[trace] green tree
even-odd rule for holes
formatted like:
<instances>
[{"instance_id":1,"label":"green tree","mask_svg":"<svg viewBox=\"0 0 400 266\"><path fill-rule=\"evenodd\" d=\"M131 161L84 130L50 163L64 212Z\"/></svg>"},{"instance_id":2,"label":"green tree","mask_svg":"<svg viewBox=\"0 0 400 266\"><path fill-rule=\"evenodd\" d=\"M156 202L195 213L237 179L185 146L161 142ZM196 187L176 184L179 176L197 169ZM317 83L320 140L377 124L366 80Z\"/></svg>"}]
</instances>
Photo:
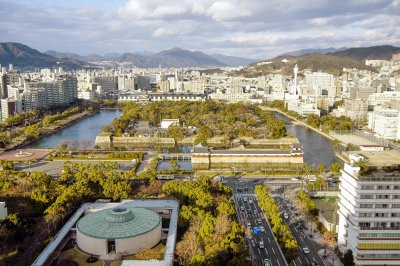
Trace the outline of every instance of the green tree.
<instances>
[{"instance_id":1,"label":"green tree","mask_svg":"<svg viewBox=\"0 0 400 266\"><path fill-rule=\"evenodd\" d=\"M339 174L341 169L341 164L337 162L333 162L330 167L330 171L336 174Z\"/></svg>"},{"instance_id":2,"label":"green tree","mask_svg":"<svg viewBox=\"0 0 400 266\"><path fill-rule=\"evenodd\" d=\"M317 170L318 174L321 175L326 171L326 168L324 164L320 163L319 165L318 163Z\"/></svg>"},{"instance_id":3,"label":"green tree","mask_svg":"<svg viewBox=\"0 0 400 266\"><path fill-rule=\"evenodd\" d=\"M170 126L168 129L168 136L174 138L175 141L179 141L183 139L184 137L184 129L180 127L176 126Z\"/></svg>"},{"instance_id":4,"label":"green tree","mask_svg":"<svg viewBox=\"0 0 400 266\"><path fill-rule=\"evenodd\" d=\"M213 132L209 127L203 126L199 128L196 138L194 142L195 144L199 144L200 143L204 145L206 145L208 139L213 137Z\"/></svg>"},{"instance_id":5,"label":"green tree","mask_svg":"<svg viewBox=\"0 0 400 266\"><path fill-rule=\"evenodd\" d=\"M318 115L314 114L308 114L306 119L306 123L312 127L317 128L319 127L320 123L321 123L320 118Z\"/></svg>"},{"instance_id":6,"label":"green tree","mask_svg":"<svg viewBox=\"0 0 400 266\"><path fill-rule=\"evenodd\" d=\"M175 172L179 171L180 169L180 167L177 161L173 160L171 160L170 162L169 160L169 165L172 171Z\"/></svg>"}]
</instances>

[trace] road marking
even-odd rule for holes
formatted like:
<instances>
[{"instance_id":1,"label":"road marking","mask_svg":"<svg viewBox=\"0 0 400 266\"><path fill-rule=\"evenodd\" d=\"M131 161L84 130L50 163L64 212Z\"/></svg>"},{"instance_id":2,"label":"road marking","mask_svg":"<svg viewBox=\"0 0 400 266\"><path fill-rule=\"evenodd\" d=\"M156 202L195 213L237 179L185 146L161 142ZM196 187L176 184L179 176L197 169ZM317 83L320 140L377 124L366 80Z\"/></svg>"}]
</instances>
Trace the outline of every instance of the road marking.
<instances>
[{"instance_id":1,"label":"road marking","mask_svg":"<svg viewBox=\"0 0 400 266\"><path fill-rule=\"evenodd\" d=\"M298 258L301 265L302 263L301 258L299 257Z\"/></svg>"},{"instance_id":2,"label":"road marking","mask_svg":"<svg viewBox=\"0 0 400 266\"><path fill-rule=\"evenodd\" d=\"M294 230L297 232L298 232L297 228L295 226Z\"/></svg>"},{"instance_id":3,"label":"road marking","mask_svg":"<svg viewBox=\"0 0 400 266\"><path fill-rule=\"evenodd\" d=\"M272 250L274 254L276 254L274 248L272 246Z\"/></svg>"},{"instance_id":4,"label":"road marking","mask_svg":"<svg viewBox=\"0 0 400 266\"><path fill-rule=\"evenodd\" d=\"M305 258L307 262L308 265L309 263L309 261L306 256Z\"/></svg>"},{"instance_id":5,"label":"road marking","mask_svg":"<svg viewBox=\"0 0 400 266\"><path fill-rule=\"evenodd\" d=\"M268 241L271 243L271 241L269 237L267 236Z\"/></svg>"},{"instance_id":6,"label":"road marking","mask_svg":"<svg viewBox=\"0 0 400 266\"><path fill-rule=\"evenodd\" d=\"M266 252L268 256L268 252L266 248L263 249L266 251Z\"/></svg>"},{"instance_id":7,"label":"road marking","mask_svg":"<svg viewBox=\"0 0 400 266\"><path fill-rule=\"evenodd\" d=\"M301 241L304 242L303 238L300 236Z\"/></svg>"},{"instance_id":8,"label":"road marking","mask_svg":"<svg viewBox=\"0 0 400 266\"><path fill-rule=\"evenodd\" d=\"M258 253L261 255L260 249L257 249Z\"/></svg>"},{"instance_id":9,"label":"road marking","mask_svg":"<svg viewBox=\"0 0 400 266\"><path fill-rule=\"evenodd\" d=\"M280 266L280 263L278 259L277 261L279 266Z\"/></svg>"}]
</instances>

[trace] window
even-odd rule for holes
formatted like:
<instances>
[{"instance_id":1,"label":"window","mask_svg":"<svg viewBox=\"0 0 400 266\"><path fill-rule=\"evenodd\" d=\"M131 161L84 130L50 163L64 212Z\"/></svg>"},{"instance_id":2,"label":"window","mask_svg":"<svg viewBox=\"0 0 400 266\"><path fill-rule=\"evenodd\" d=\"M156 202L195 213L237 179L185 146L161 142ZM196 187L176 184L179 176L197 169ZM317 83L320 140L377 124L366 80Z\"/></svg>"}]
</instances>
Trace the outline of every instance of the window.
<instances>
[{"instance_id":1,"label":"window","mask_svg":"<svg viewBox=\"0 0 400 266\"><path fill-rule=\"evenodd\" d=\"M391 213L391 217L400 217L400 213Z\"/></svg>"},{"instance_id":2,"label":"window","mask_svg":"<svg viewBox=\"0 0 400 266\"><path fill-rule=\"evenodd\" d=\"M392 195L392 198L395 199L400 199L400 195Z\"/></svg>"},{"instance_id":3,"label":"window","mask_svg":"<svg viewBox=\"0 0 400 266\"><path fill-rule=\"evenodd\" d=\"M370 227L370 223L368 222L359 222L359 227Z\"/></svg>"},{"instance_id":4,"label":"window","mask_svg":"<svg viewBox=\"0 0 400 266\"><path fill-rule=\"evenodd\" d=\"M400 208L400 204L392 204L392 208Z\"/></svg>"},{"instance_id":5,"label":"window","mask_svg":"<svg viewBox=\"0 0 400 266\"><path fill-rule=\"evenodd\" d=\"M360 204L360 208L373 208L373 204Z\"/></svg>"},{"instance_id":6,"label":"window","mask_svg":"<svg viewBox=\"0 0 400 266\"><path fill-rule=\"evenodd\" d=\"M388 208L388 204L375 204L375 208Z\"/></svg>"},{"instance_id":7,"label":"window","mask_svg":"<svg viewBox=\"0 0 400 266\"><path fill-rule=\"evenodd\" d=\"M377 195L376 198L379 199L389 199L389 195Z\"/></svg>"},{"instance_id":8,"label":"window","mask_svg":"<svg viewBox=\"0 0 400 266\"><path fill-rule=\"evenodd\" d=\"M374 186L372 185L362 185L361 188L363 190L374 190Z\"/></svg>"},{"instance_id":9,"label":"window","mask_svg":"<svg viewBox=\"0 0 400 266\"><path fill-rule=\"evenodd\" d=\"M360 233L359 236L361 238L400 238L400 233Z\"/></svg>"},{"instance_id":10,"label":"window","mask_svg":"<svg viewBox=\"0 0 400 266\"><path fill-rule=\"evenodd\" d=\"M373 195L367 194L363 194L359 197L362 199L372 199L375 197Z\"/></svg>"},{"instance_id":11,"label":"window","mask_svg":"<svg viewBox=\"0 0 400 266\"><path fill-rule=\"evenodd\" d=\"M388 213L375 213L375 217L388 217Z\"/></svg>"},{"instance_id":12,"label":"window","mask_svg":"<svg viewBox=\"0 0 400 266\"><path fill-rule=\"evenodd\" d=\"M399 189L400 187L400 186L397 186L397 185L392 188L394 189Z\"/></svg>"},{"instance_id":13,"label":"window","mask_svg":"<svg viewBox=\"0 0 400 266\"><path fill-rule=\"evenodd\" d=\"M372 217L372 213L361 213L360 212L359 217Z\"/></svg>"},{"instance_id":14,"label":"window","mask_svg":"<svg viewBox=\"0 0 400 266\"><path fill-rule=\"evenodd\" d=\"M376 187L378 188L376 189L381 190L390 189L390 186L382 186L380 185Z\"/></svg>"}]
</instances>

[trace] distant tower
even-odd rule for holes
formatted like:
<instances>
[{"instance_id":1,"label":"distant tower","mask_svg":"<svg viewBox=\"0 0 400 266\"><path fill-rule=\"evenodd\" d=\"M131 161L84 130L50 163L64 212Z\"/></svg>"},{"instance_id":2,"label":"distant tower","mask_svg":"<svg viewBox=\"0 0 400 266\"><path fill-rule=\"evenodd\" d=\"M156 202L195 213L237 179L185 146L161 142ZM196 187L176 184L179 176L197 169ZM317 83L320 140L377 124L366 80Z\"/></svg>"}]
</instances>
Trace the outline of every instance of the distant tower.
<instances>
[{"instance_id":1,"label":"distant tower","mask_svg":"<svg viewBox=\"0 0 400 266\"><path fill-rule=\"evenodd\" d=\"M297 94L297 80L298 68L297 63L294 68L294 94Z\"/></svg>"}]
</instances>

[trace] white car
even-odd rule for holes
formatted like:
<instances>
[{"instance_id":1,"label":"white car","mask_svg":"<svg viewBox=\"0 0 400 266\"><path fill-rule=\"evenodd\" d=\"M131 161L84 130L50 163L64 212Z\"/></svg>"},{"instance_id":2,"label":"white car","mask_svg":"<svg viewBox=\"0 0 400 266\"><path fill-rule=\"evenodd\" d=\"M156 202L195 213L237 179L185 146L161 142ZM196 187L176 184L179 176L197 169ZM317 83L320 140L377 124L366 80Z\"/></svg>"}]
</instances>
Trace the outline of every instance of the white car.
<instances>
[{"instance_id":1,"label":"white car","mask_svg":"<svg viewBox=\"0 0 400 266\"><path fill-rule=\"evenodd\" d=\"M249 199L249 203L252 204L253 202L253 200L251 199Z\"/></svg>"},{"instance_id":2,"label":"white car","mask_svg":"<svg viewBox=\"0 0 400 266\"><path fill-rule=\"evenodd\" d=\"M285 219L288 219L289 217L287 213L284 213L283 215Z\"/></svg>"},{"instance_id":3,"label":"white car","mask_svg":"<svg viewBox=\"0 0 400 266\"><path fill-rule=\"evenodd\" d=\"M265 232L265 230L264 226L259 226L259 228L261 232Z\"/></svg>"},{"instance_id":4,"label":"white car","mask_svg":"<svg viewBox=\"0 0 400 266\"><path fill-rule=\"evenodd\" d=\"M310 251L308 247L304 247L303 250L304 253L306 254L310 253Z\"/></svg>"},{"instance_id":5,"label":"white car","mask_svg":"<svg viewBox=\"0 0 400 266\"><path fill-rule=\"evenodd\" d=\"M270 259L264 259L264 266L271 266L272 264Z\"/></svg>"},{"instance_id":6,"label":"white car","mask_svg":"<svg viewBox=\"0 0 400 266\"><path fill-rule=\"evenodd\" d=\"M247 197L244 197L243 200L245 202L247 202Z\"/></svg>"}]
</instances>

